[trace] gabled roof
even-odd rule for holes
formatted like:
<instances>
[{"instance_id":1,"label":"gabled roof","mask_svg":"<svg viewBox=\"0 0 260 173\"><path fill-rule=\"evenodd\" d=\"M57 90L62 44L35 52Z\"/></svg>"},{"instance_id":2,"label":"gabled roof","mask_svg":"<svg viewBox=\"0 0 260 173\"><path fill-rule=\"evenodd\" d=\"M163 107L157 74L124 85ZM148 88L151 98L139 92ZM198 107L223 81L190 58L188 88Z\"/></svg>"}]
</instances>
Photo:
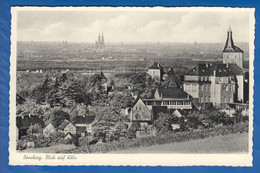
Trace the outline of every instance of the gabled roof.
<instances>
[{"instance_id":1,"label":"gabled roof","mask_svg":"<svg viewBox=\"0 0 260 173\"><path fill-rule=\"evenodd\" d=\"M65 119L62 124L58 127L58 129L63 130L65 129L63 128L66 128L68 124L72 123L66 119Z\"/></svg>"},{"instance_id":2,"label":"gabled roof","mask_svg":"<svg viewBox=\"0 0 260 173\"><path fill-rule=\"evenodd\" d=\"M38 124L42 127L46 126L44 124L44 123L38 116L34 115L28 116L30 115L28 115L24 116L16 117L16 124L17 128L21 130L22 129L27 129L32 125Z\"/></svg>"},{"instance_id":3,"label":"gabled roof","mask_svg":"<svg viewBox=\"0 0 260 173\"><path fill-rule=\"evenodd\" d=\"M183 85L181 85L181 81L180 81L178 76L176 75L178 74L175 74L172 68L167 72L167 76L168 75L166 78L163 84L164 87L172 87L179 88Z\"/></svg>"},{"instance_id":4,"label":"gabled roof","mask_svg":"<svg viewBox=\"0 0 260 173\"><path fill-rule=\"evenodd\" d=\"M204 63L206 64L199 64L197 65L191 70L187 73L185 74L188 75L205 76L213 76L214 74L214 70L216 73L216 77L220 77L236 75L243 75L243 73L241 69L235 64L210 64Z\"/></svg>"},{"instance_id":5,"label":"gabled roof","mask_svg":"<svg viewBox=\"0 0 260 173\"><path fill-rule=\"evenodd\" d=\"M73 118L72 121L74 124L90 124L95 120L95 116L77 116Z\"/></svg>"},{"instance_id":6,"label":"gabled roof","mask_svg":"<svg viewBox=\"0 0 260 173\"><path fill-rule=\"evenodd\" d=\"M158 63L154 62L154 64L147 69L163 69L163 67Z\"/></svg>"},{"instance_id":7,"label":"gabled roof","mask_svg":"<svg viewBox=\"0 0 260 173\"><path fill-rule=\"evenodd\" d=\"M138 96L132 104L131 108L133 108L139 100L140 99L142 99Z\"/></svg>"},{"instance_id":8,"label":"gabled roof","mask_svg":"<svg viewBox=\"0 0 260 173\"><path fill-rule=\"evenodd\" d=\"M183 98L187 99L189 96L190 95L181 89L173 87L161 87L157 88L157 89L159 93L160 97L165 98L179 99Z\"/></svg>"}]
</instances>

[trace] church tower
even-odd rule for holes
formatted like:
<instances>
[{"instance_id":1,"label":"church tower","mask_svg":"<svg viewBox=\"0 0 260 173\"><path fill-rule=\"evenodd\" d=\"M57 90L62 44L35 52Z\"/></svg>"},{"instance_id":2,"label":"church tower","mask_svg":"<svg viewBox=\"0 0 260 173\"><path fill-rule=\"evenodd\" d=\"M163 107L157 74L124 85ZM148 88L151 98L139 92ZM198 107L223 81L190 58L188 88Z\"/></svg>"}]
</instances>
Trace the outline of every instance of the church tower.
<instances>
[{"instance_id":1,"label":"church tower","mask_svg":"<svg viewBox=\"0 0 260 173\"><path fill-rule=\"evenodd\" d=\"M227 38L226 43L224 49L222 53L223 53L223 63L227 63L236 64L241 68L243 68L243 64L244 60L243 55L243 49L242 51L239 47L235 46L233 40L232 35L232 31L230 27L227 33Z\"/></svg>"}]
</instances>

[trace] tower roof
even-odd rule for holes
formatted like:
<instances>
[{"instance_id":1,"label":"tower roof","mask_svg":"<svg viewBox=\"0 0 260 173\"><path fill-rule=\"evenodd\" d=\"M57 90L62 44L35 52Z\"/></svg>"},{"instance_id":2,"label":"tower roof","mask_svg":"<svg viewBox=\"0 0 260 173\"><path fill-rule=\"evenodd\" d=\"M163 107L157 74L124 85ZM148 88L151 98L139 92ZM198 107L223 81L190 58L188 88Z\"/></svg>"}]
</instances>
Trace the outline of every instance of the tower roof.
<instances>
[{"instance_id":1,"label":"tower roof","mask_svg":"<svg viewBox=\"0 0 260 173\"><path fill-rule=\"evenodd\" d=\"M168 76L166 78L163 84L163 86L172 87L179 88L181 87L181 83L178 76L175 74L172 68L170 68L170 69L167 73Z\"/></svg>"},{"instance_id":2,"label":"tower roof","mask_svg":"<svg viewBox=\"0 0 260 173\"><path fill-rule=\"evenodd\" d=\"M239 48L240 47L235 46L233 40L232 35L232 31L230 27L229 28L229 29L227 33L227 38L225 46L223 52L242 52L244 51Z\"/></svg>"}]
</instances>

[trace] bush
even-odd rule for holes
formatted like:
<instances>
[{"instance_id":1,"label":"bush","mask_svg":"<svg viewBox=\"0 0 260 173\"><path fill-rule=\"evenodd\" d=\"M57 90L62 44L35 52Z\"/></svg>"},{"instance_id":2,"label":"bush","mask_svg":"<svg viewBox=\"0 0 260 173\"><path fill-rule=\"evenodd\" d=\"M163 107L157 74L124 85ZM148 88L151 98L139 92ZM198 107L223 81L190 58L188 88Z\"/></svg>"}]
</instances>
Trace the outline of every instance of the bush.
<instances>
[{"instance_id":1,"label":"bush","mask_svg":"<svg viewBox=\"0 0 260 173\"><path fill-rule=\"evenodd\" d=\"M117 150L124 150L139 147L145 147L153 145L158 145L177 142L183 142L191 140L196 140L215 136L231 134L239 133L248 132L248 123L243 122L232 126L224 126L216 128L207 129L194 131L189 131L174 133L163 134L159 136L148 137L132 139L124 139L117 142L105 143L101 143L94 145L89 146L89 149L85 146L78 148L74 150L67 151L67 152L72 153L78 153L76 152L83 153L87 151L91 153L99 152L104 153Z\"/></svg>"}]
</instances>

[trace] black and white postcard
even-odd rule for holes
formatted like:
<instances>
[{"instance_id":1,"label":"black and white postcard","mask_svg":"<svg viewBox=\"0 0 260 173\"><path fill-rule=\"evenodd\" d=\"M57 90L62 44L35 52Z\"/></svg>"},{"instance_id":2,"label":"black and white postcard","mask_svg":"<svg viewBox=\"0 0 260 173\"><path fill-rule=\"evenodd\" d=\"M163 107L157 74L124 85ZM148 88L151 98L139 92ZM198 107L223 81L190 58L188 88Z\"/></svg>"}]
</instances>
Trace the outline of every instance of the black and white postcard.
<instances>
[{"instance_id":1,"label":"black and white postcard","mask_svg":"<svg viewBox=\"0 0 260 173\"><path fill-rule=\"evenodd\" d=\"M252 166L253 104L253 93L254 29L255 21L253 8L195 7L182 8L146 7L12 7L10 87L10 93L9 164L14 165L105 165L164 166L210 165L229 166Z\"/></svg>"}]
</instances>

